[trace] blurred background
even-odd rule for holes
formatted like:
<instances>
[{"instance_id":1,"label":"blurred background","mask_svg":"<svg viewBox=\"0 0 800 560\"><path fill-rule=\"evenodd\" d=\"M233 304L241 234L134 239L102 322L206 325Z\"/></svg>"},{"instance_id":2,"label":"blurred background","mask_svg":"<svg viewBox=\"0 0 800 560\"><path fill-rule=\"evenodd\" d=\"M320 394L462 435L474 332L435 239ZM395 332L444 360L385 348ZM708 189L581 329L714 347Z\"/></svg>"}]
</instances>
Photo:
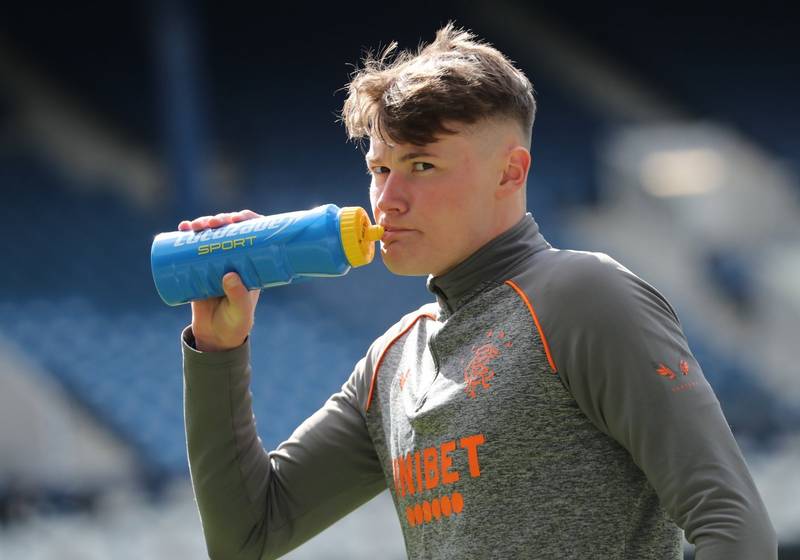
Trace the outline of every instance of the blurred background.
<instances>
[{"instance_id":1,"label":"blurred background","mask_svg":"<svg viewBox=\"0 0 800 560\"><path fill-rule=\"evenodd\" d=\"M245 208L266 214L310 208L323 203L370 206L362 153L336 120L351 72L365 53L398 40L401 48L414 49L451 18L493 44L518 64L534 83L538 103L528 193L529 209L556 247L607 252L659 289L677 309L691 346L722 404L779 533L782 558L800 558L800 365L795 353L800 329L800 60L795 19L780 3L761 2L747 9L632 3L427 2L269 5L156 0L90 5L4 2L0 19L0 221L7 230L0 296L0 559L203 558L207 556L189 482L183 428L180 332L190 321L190 306L168 307L157 296L150 273L149 248L156 233L174 230L181 219ZM345 276L267 290L262 295L252 336L254 408L263 444L271 450L341 385L372 341L403 314L430 300L423 278L394 277L378 262ZM386 492L292 553L286 558L405 558L402 536Z\"/></svg>"}]
</instances>

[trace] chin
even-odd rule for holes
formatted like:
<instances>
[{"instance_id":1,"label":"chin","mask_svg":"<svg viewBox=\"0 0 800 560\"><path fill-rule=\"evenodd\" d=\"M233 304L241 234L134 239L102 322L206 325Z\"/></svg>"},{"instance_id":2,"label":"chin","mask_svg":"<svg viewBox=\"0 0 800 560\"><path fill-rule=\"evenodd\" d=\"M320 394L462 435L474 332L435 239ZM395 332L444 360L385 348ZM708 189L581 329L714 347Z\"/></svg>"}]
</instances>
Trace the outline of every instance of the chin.
<instances>
[{"instance_id":1,"label":"chin","mask_svg":"<svg viewBox=\"0 0 800 560\"><path fill-rule=\"evenodd\" d=\"M388 255L382 252L381 256L385 266L392 273L396 275L409 276L427 276L429 273L428 267L423 266L421 262L416 262L411 259L397 257Z\"/></svg>"}]
</instances>

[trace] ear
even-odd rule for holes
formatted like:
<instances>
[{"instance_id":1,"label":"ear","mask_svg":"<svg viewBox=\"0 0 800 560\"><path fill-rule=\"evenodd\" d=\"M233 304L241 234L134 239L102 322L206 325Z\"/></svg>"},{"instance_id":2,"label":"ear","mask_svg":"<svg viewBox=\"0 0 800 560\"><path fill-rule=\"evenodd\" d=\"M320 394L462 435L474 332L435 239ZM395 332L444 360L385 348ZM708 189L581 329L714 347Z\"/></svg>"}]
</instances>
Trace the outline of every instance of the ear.
<instances>
[{"instance_id":1,"label":"ear","mask_svg":"<svg viewBox=\"0 0 800 560\"><path fill-rule=\"evenodd\" d=\"M507 154L505 163L500 181L495 192L496 198L504 198L516 192L525 187L528 173L532 160L530 152L525 148L521 146L516 146Z\"/></svg>"}]
</instances>

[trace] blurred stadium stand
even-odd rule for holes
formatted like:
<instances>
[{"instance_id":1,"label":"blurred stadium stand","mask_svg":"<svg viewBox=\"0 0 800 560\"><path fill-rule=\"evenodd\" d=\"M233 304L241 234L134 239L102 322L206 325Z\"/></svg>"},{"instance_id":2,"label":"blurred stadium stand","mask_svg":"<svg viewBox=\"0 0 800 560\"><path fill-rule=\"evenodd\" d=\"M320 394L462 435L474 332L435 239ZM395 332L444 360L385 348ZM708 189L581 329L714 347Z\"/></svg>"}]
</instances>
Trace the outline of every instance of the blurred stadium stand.
<instances>
[{"instance_id":1,"label":"blurred stadium stand","mask_svg":"<svg viewBox=\"0 0 800 560\"><path fill-rule=\"evenodd\" d=\"M246 207L269 214L326 203L368 205L362 157L335 122L349 68L366 44L373 47L396 37L406 49L431 38L436 26L451 17L482 34L517 61L535 82L538 103L528 201L547 238L557 247L606 251L656 286L676 305L694 353L719 397L734 432L746 454L785 545L782 558L800 558L790 543L800 541L796 471L800 463L800 372L791 353L800 321L798 175L797 81L785 77L790 55L778 32L754 50L752 41L731 41L742 21L717 25L712 13L686 18L634 6L609 14L604 7L549 7L547 14L517 2L497 3L492 13L444 2L421 19L413 9L386 28L368 14L348 14L334 31L328 23L341 14L300 14L287 8L244 14L211 2L193 10L178 1L176 11L126 7L99 29L84 28L65 49L59 27L18 6L14 25L0 26L0 219L8 232L0 302L0 361L20 351L28 364L13 367L17 376L44 376L99 428L84 445L118 446L103 467L75 459L99 484L55 483L46 476L0 480L0 558L58 558L198 557L205 553L197 516L186 482L188 473L183 432L180 332L190 321L189 307L166 308L155 293L148 263L151 238L193 215ZM339 387L373 339L405 312L430 300L422 279L393 277L379 263L339 278L264 291L252 335L254 411L265 448L274 447ZM718 211L686 211L700 199L685 196L666 199L649 195L628 147L655 142L666 114L680 118L679 145L697 131L697 121L724 123L720 145L741 134L764 157L727 183L749 185L752 199ZM620 108L545 58L575 45L576 36L628 73L623 81L607 64L608 83L641 105ZM391 506L385 494L365 509L355 526L371 518L376 534L392 534L393 552L402 558L402 542ZM529 14L542 29L565 29L569 34L526 34L522 17L505 34L495 28L505 9ZM340 538L336 546L309 543L291 557L366 557L368 550L343 548ZM301 21L306 34L265 36L263 22ZM183 47L195 73L180 80L166 59ZM182 86L194 92L191 105L173 119ZM740 211L749 227L732 241L735 224L722 225ZM570 59L589 68L601 64L575 47ZM181 37L158 41L160 30L182 28ZM114 546L122 536L139 544L122 553ZM724 50L708 34L711 21L724 40ZM676 51L673 28L690 48ZM3 430L13 430L13 420L0 415ZM741 87L742 73L759 87ZM77 427L63 419L60 434ZM0 475L9 463L0 449ZM769 37L761 23L751 33ZM80 14L60 15L79 25ZM109 57L92 55L103 44Z\"/></svg>"}]
</instances>

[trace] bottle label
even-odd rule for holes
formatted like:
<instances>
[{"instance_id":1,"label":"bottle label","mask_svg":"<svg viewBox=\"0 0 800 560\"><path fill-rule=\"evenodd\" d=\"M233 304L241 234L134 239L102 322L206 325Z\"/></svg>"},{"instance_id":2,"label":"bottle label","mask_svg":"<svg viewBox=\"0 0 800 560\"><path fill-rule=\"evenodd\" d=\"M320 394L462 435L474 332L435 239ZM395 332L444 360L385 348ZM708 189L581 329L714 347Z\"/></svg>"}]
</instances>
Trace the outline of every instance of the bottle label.
<instances>
[{"instance_id":1,"label":"bottle label","mask_svg":"<svg viewBox=\"0 0 800 560\"><path fill-rule=\"evenodd\" d=\"M215 242L207 244L202 244L198 246L198 255L204 255L209 254L215 251L222 251L240 248L251 247L254 243L257 236L252 235L247 237L242 238L225 240L220 242Z\"/></svg>"},{"instance_id":2,"label":"bottle label","mask_svg":"<svg viewBox=\"0 0 800 560\"><path fill-rule=\"evenodd\" d=\"M172 247L177 247L239 235L268 231L269 235L265 239L272 237L296 221L304 212L290 212L261 218L253 219L227 225L223 227L214 229L207 229L201 232L185 232L176 237ZM256 236L252 236L229 241L236 242L248 243L252 245ZM246 246L238 243L234 246L230 246L226 240L225 247L229 249ZM212 251L208 250L204 252L198 250L199 254L206 254ZM208 245L220 245L219 249L223 245L212 243Z\"/></svg>"}]
</instances>

